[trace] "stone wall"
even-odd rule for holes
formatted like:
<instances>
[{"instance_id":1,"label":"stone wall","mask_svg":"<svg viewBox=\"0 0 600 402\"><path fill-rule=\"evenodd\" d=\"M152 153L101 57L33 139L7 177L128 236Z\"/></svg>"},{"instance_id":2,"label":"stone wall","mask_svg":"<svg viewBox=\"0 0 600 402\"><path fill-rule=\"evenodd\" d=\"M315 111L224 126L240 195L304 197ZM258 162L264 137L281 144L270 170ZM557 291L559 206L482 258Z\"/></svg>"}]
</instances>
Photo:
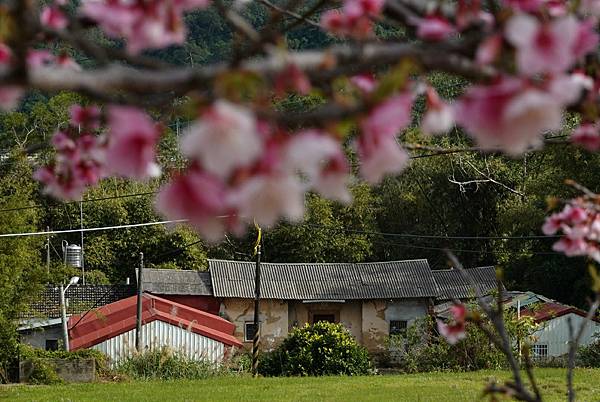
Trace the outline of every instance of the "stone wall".
<instances>
[{"instance_id":1,"label":"stone wall","mask_svg":"<svg viewBox=\"0 0 600 402\"><path fill-rule=\"evenodd\" d=\"M43 361L50 363L55 369L58 376L66 382L91 382L95 381L95 363L94 359L43 359ZM35 360L27 360L19 363L19 382L28 382L29 379L35 367Z\"/></svg>"}]
</instances>

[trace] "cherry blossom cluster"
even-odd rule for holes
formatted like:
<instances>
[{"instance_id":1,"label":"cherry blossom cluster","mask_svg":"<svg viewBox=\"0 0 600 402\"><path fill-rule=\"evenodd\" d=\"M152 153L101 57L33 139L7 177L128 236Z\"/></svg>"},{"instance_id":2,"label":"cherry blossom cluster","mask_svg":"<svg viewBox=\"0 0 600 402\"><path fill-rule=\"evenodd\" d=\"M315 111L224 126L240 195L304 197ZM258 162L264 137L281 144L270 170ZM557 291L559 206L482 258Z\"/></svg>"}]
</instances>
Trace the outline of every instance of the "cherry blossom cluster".
<instances>
[{"instance_id":1,"label":"cherry blossom cluster","mask_svg":"<svg viewBox=\"0 0 600 402\"><path fill-rule=\"evenodd\" d=\"M373 18L379 16L384 6L385 0L345 0L341 9L337 10L330 10L322 14L321 22L322 26L331 33L341 36L357 39L362 39L367 38L373 34Z\"/></svg>"},{"instance_id":2,"label":"cherry blossom cluster","mask_svg":"<svg viewBox=\"0 0 600 402\"><path fill-rule=\"evenodd\" d=\"M46 50L32 50L27 51L27 67L31 70L42 68L53 68L79 70L80 66L71 58L67 55L61 55L57 56ZM24 93L24 88L18 85L0 85L0 110L11 110L17 107ZM14 58L12 50L5 44L0 41L0 74L8 72L13 68Z\"/></svg>"},{"instance_id":3,"label":"cherry blossom cluster","mask_svg":"<svg viewBox=\"0 0 600 402\"><path fill-rule=\"evenodd\" d=\"M186 31L183 16L184 12L205 8L210 4L209 0L89 0L82 3L80 11L82 15L96 22L107 35L116 38L123 38L127 40L127 48L129 52L135 54L145 49L154 48L161 48L176 44L181 44L185 41Z\"/></svg>"},{"instance_id":4,"label":"cherry blossom cluster","mask_svg":"<svg viewBox=\"0 0 600 402\"><path fill-rule=\"evenodd\" d=\"M56 151L56 156L50 164L37 170L33 177L44 184L44 191L57 198L71 200L80 199L86 188L97 184L101 179L110 175L115 175L142 180L160 175L160 169L156 162L155 148L160 134L159 126L145 113L132 107L114 106L108 107L104 117L97 106L84 107L74 104L70 110L70 123L67 128L59 130L53 135L52 144ZM108 129L106 133L100 133L101 118L106 118Z\"/></svg>"},{"instance_id":5,"label":"cherry blossom cluster","mask_svg":"<svg viewBox=\"0 0 600 402\"><path fill-rule=\"evenodd\" d=\"M455 304L449 309L452 316L450 322L446 323L440 320L437 321L438 332L451 344L455 344L466 337L466 327L467 309L464 304Z\"/></svg>"},{"instance_id":6,"label":"cherry blossom cluster","mask_svg":"<svg viewBox=\"0 0 600 402\"><path fill-rule=\"evenodd\" d=\"M346 187L350 172L349 164L338 139L325 131L313 129L300 131L292 135L257 119L253 113L244 106L220 100L204 111L199 119L188 128L180 143L181 151L191 162L186 170L177 174L162 189L157 198L157 209L169 219L185 219L209 241L216 241L222 238L227 229L235 233L243 233L246 224L254 221L265 227L272 227L281 217L294 222L304 217L304 192L312 189L327 197L344 202L349 202L351 197Z\"/></svg>"},{"instance_id":7,"label":"cherry blossom cluster","mask_svg":"<svg viewBox=\"0 0 600 402\"><path fill-rule=\"evenodd\" d=\"M563 209L563 210L548 217L543 226L543 231L545 235L563 234L560 238L553 246L554 250L565 254L568 256L587 256L599 262L600 262L600 214L596 211L597 206L589 200L582 198L577 198L569 202Z\"/></svg>"}]
</instances>

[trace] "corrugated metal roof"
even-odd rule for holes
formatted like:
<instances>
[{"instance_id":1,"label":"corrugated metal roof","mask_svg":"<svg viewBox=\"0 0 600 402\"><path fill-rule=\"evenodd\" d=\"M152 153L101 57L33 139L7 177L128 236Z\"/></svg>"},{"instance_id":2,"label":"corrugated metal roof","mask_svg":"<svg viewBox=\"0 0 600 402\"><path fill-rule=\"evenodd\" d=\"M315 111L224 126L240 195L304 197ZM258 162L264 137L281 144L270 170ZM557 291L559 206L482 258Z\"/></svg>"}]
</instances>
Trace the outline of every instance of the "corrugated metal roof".
<instances>
[{"instance_id":1,"label":"corrugated metal roof","mask_svg":"<svg viewBox=\"0 0 600 402\"><path fill-rule=\"evenodd\" d=\"M82 313L94 307L105 305L131 296L135 294L135 285L118 285L78 285L70 286L67 290L65 296L68 300L67 313L69 315ZM37 318L41 317L50 318L58 318L61 316L60 309L60 293L58 285L47 285L35 301L29 305L28 309L20 315L20 318Z\"/></svg>"},{"instance_id":2,"label":"corrugated metal roof","mask_svg":"<svg viewBox=\"0 0 600 402\"><path fill-rule=\"evenodd\" d=\"M212 296L212 286L209 272L161 269L144 269L143 276L143 290L154 294L185 295L191 295Z\"/></svg>"},{"instance_id":3,"label":"corrugated metal roof","mask_svg":"<svg viewBox=\"0 0 600 402\"><path fill-rule=\"evenodd\" d=\"M437 284L439 293L438 300L442 301L445 300L473 298L475 296L474 291L468 281L462 275L458 269L448 269L444 270L433 270L433 276ZM482 294L488 294L497 287L495 267L490 266L480 267L467 269L466 271L477 285Z\"/></svg>"},{"instance_id":4,"label":"corrugated metal roof","mask_svg":"<svg viewBox=\"0 0 600 402\"><path fill-rule=\"evenodd\" d=\"M261 263L261 298L270 299L309 300L372 299L399 298L424 298L437 296L437 289L427 259L415 260L352 264L354 263ZM208 260L215 297L231 297L250 298L254 297L254 285L255 263L249 262L222 260Z\"/></svg>"}]
</instances>

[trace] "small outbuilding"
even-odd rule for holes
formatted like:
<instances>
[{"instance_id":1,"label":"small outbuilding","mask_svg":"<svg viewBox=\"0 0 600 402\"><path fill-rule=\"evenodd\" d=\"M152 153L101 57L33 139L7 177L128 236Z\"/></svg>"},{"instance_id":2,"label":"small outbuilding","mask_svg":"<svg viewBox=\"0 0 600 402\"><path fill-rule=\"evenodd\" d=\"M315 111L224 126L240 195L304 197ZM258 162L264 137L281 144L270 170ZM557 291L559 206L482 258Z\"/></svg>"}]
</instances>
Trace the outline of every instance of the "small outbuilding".
<instances>
[{"instance_id":1,"label":"small outbuilding","mask_svg":"<svg viewBox=\"0 0 600 402\"><path fill-rule=\"evenodd\" d=\"M145 351L167 346L191 359L219 362L235 347L243 346L234 336L235 326L220 316L150 294L143 294L142 299L142 346ZM72 350L88 348L99 350L108 356L113 363L132 355L135 349L136 305L136 296L128 298L103 306L84 316L72 316L69 320L70 346Z\"/></svg>"}]
</instances>

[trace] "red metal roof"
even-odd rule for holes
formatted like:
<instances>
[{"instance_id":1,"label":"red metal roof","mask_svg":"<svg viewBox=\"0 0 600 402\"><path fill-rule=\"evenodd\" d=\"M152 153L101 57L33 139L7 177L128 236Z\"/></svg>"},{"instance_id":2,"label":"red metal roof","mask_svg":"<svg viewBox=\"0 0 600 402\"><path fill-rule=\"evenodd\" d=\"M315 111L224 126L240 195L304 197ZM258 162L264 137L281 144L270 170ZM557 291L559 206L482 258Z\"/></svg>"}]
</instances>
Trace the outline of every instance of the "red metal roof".
<instances>
[{"instance_id":1,"label":"red metal roof","mask_svg":"<svg viewBox=\"0 0 600 402\"><path fill-rule=\"evenodd\" d=\"M555 302L548 302L544 303L537 303L533 310L527 308L522 310L521 314L525 316L532 316L536 322L542 322L568 314L572 313L584 317L586 316L586 312L573 306L570 306ZM592 319L600 323L600 321L596 316Z\"/></svg>"},{"instance_id":2,"label":"red metal roof","mask_svg":"<svg viewBox=\"0 0 600 402\"><path fill-rule=\"evenodd\" d=\"M169 323L221 342L229 346L241 347L243 345L233 336L235 329L235 325L219 316L149 294L144 294L142 300L142 320L144 324L157 320ZM119 335L135 328L136 316L136 295L104 306L89 313L85 318L80 321L81 315L73 316L69 320L70 346L72 350L87 348Z\"/></svg>"}]
</instances>

